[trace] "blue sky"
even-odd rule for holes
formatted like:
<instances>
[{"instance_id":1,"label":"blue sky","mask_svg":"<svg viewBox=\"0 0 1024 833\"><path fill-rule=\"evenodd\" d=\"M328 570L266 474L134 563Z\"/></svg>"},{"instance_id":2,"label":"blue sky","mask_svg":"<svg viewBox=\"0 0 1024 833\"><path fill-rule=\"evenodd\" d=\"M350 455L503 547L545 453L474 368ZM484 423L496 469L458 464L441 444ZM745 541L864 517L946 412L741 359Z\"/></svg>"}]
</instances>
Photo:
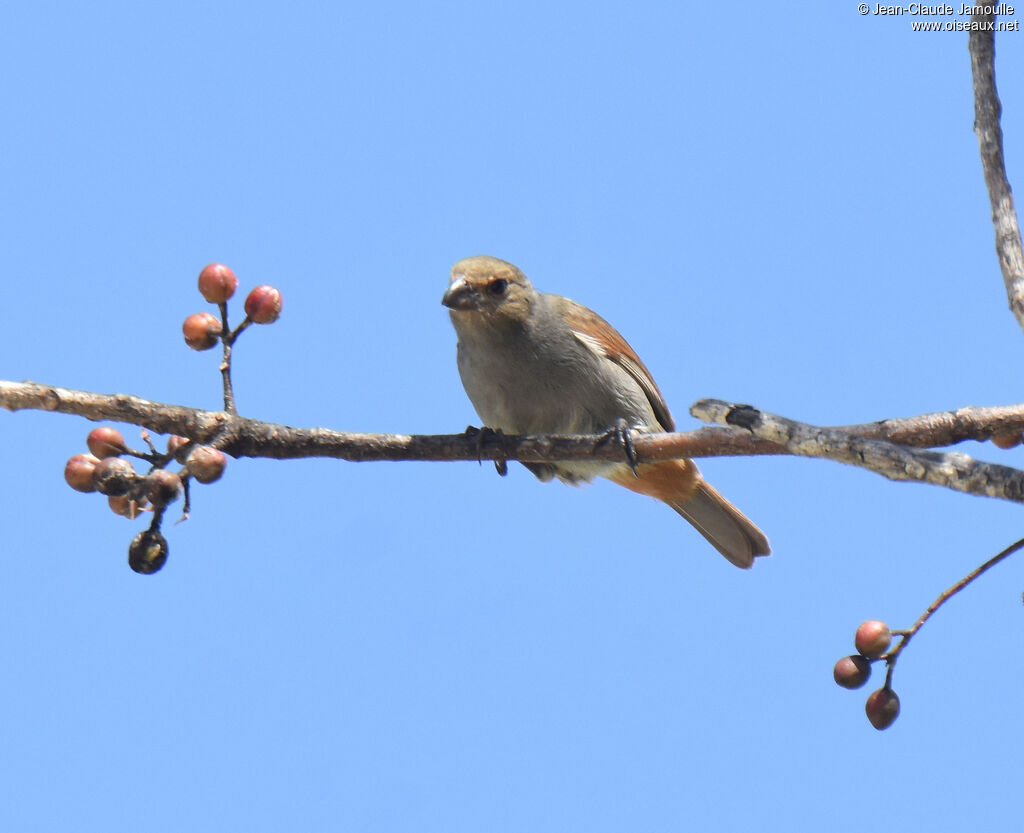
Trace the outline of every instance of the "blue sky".
<instances>
[{"instance_id":1,"label":"blue sky","mask_svg":"<svg viewBox=\"0 0 1024 833\"><path fill-rule=\"evenodd\" d=\"M5 323L0 340L0 376L218 408L217 357L184 348L180 320L206 307L194 289L199 268L214 259L231 264L245 287L273 282L286 298L281 322L245 334L236 353L236 392L242 414L288 424L360 431L451 433L477 421L454 368L454 334L439 302L453 261L484 252L517 262L541 289L574 297L613 321L649 365L683 429L691 402L706 395L743 401L808 422L842 424L958 407L1018 402L1022 334L1006 309L975 138L966 36L911 32L909 18L861 17L853 4L686 8L677 3L439 4L24 4L4 10L0 32ZM1019 812L1024 566L1012 558L940 612L902 657L895 679L904 714L885 734L865 722L862 692L838 690L830 670L866 617L907 627L945 586L1023 534L1021 507L883 479L828 462L775 458L705 460L705 476L767 531L776 553L747 574L733 569L667 508L604 483L581 489L539 483L518 466L504 480L476 464L232 461L222 482L196 490L192 519L167 530L172 556L161 574L140 578L125 565L133 525L64 486L61 471L92 425L72 416L0 413L3 531L0 564L0 781L3 830L345 830L378 831L860 830L873 823L901 830L1018 829ZM1020 34L996 40L1010 180L1020 186L1024 96ZM1020 466L1022 453L968 445L966 452Z\"/></svg>"}]
</instances>

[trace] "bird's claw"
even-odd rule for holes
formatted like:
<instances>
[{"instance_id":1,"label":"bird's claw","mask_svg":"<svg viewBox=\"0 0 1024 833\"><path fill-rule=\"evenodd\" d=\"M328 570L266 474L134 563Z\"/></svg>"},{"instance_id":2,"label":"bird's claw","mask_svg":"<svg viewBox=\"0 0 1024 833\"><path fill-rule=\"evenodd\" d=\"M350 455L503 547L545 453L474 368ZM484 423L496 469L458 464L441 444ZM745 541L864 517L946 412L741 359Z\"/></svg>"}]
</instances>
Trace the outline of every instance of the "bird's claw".
<instances>
[{"instance_id":1,"label":"bird's claw","mask_svg":"<svg viewBox=\"0 0 1024 833\"><path fill-rule=\"evenodd\" d=\"M478 464L482 464L483 448L489 436L492 436L496 438L500 446L499 451L503 451L503 442L504 434L501 429L492 429L486 426L479 428L472 426L467 426L465 433L466 437L475 437L477 450ZM497 472L502 477L506 476L508 472L507 461L503 455L501 455L493 461Z\"/></svg>"},{"instance_id":2,"label":"bird's claw","mask_svg":"<svg viewBox=\"0 0 1024 833\"><path fill-rule=\"evenodd\" d=\"M632 437L632 431L624 418L619 418L597 441L596 446L598 447L612 440L623 449L626 461L635 477L639 477L637 469L638 461Z\"/></svg>"}]
</instances>

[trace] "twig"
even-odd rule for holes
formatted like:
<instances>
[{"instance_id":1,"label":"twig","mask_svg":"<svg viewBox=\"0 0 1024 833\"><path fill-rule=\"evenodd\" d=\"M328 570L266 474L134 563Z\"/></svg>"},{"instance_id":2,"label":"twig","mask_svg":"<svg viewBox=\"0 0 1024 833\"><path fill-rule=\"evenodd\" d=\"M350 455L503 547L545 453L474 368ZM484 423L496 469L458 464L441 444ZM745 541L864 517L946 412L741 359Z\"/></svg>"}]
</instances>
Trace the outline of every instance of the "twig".
<instances>
[{"instance_id":1,"label":"twig","mask_svg":"<svg viewBox=\"0 0 1024 833\"><path fill-rule=\"evenodd\" d=\"M224 406L226 412L233 414L237 413L231 376L231 367L232 349L237 333L231 333L228 320L228 307L226 301L218 303L222 325L222 334L221 338L223 354L220 369L222 375Z\"/></svg>"},{"instance_id":2,"label":"twig","mask_svg":"<svg viewBox=\"0 0 1024 833\"><path fill-rule=\"evenodd\" d=\"M900 654L926 621L944 604L985 572L1012 554L1024 548L1024 539L1021 539L988 560L967 575L942 593L925 611L910 629L893 633L901 638L898 645L884 656L887 666L885 686L890 689L895 664Z\"/></svg>"},{"instance_id":3,"label":"twig","mask_svg":"<svg viewBox=\"0 0 1024 833\"><path fill-rule=\"evenodd\" d=\"M242 322L234 331L230 330L228 318L228 307L226 302L220 302L218 305L221 317L222 329L221 339L223 352L220 370L222 375L223 387L224 408L227 413L237 416L237 409L234 394L231 374L233 346L241 334L253 323L247 314Z\"/></svg>"}]
</instances>

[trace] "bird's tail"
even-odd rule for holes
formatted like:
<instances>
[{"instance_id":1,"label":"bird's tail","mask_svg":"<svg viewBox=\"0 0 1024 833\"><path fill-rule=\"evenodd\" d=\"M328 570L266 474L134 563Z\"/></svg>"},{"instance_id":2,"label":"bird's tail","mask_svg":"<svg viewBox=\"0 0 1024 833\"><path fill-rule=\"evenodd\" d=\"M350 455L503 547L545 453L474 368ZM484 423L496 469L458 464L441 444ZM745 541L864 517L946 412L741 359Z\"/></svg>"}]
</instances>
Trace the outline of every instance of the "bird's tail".
<instances>
[{"instance_id":1,"label":"bird's tail","mask_svg":"<svg viewBox=\"0 0 1024 833\"><path fill-rule=\"evenodd\" d=\"M764 533L736 507L705 481L701 480L692 496L684 501L673 501L668 504L692 525L731 563L742 568L751 568L755 557L769 555L771 551L769 543Z\"/></svg>"},{"instance_id":2,"label":"bird's tail","mask_svg":"<svg viewBox=\"0 0 1024 833\"><path fill-rule=\"evenodd\" d=\"M633 491L653 497L666 503L698 530L725 558L738 567L749 568L756 557L770 554L770 545L764 533L737 508L705 481L693 461L684 459L639 465L636 477L625 465L609 476L613 481Z\"/></svg>"}]
</instances>

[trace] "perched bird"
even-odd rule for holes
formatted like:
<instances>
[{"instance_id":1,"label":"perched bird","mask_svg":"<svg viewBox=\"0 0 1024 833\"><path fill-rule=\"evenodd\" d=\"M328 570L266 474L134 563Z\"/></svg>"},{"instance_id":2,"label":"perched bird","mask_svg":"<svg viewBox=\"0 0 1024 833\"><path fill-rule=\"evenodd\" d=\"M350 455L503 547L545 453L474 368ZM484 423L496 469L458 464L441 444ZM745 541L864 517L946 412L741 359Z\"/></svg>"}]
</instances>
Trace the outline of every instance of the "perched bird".
<instances>
[{"instance_id":1,"label":"perched bird","mask_svg":"<svg viewBox=\"0 0 1024 833\"><path fill-rule=\"evenodd\" d=\"M674 431L673 418L651 374L623 337L598 314L567 298L538 292L518 267L492 256L473 256L455 263L442 303L447 306L458 337L457 362L464 387L485 427L511 434L603 434L616 425L643 432ZM624 456L623 462L581 461L525 465L540 479L577 483L603 476L629 489L662 500L692 524L730 562L745 569L751 566L755 557L770 554L770 546L763 532L702 478L695 464L688 459L639 464L634 473Z\"/></svg>"}]
</instances>

